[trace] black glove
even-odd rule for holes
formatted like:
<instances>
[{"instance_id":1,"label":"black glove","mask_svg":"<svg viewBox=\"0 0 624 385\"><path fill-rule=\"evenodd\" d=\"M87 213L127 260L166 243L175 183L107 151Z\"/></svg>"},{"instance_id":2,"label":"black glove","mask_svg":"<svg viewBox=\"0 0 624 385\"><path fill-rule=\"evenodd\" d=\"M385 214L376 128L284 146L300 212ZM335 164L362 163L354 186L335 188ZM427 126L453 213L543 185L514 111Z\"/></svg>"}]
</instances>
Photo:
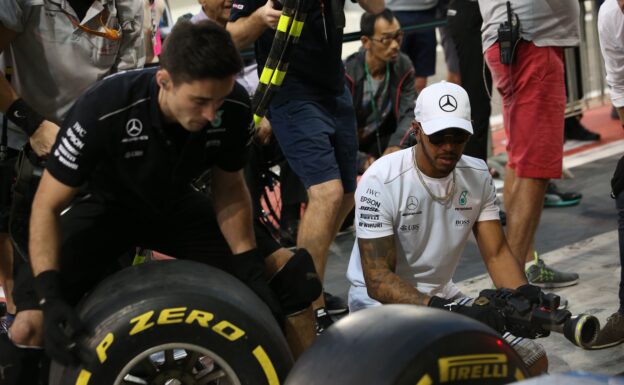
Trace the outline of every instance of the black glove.
<instances>
[{"instance_id":1,"label":"black glove","mask_svg":"<svg viewBox=\"0 0 624 385\"><path fill-rule=\"evenodd\" d=\"M497 332L502 334L505 330L505 321L502 315L492 307L488 306L480 306L476 305L470 306L466 306L460 305L454 301L435 296L432 296L429 302L428 306L462 314L481 322L489 326Z\"/></svg>"},{"instance_id":2,"label":"black glove","mask_svg":"<svg viewBox=\"0 0 624 385\"><path fill-rule=\"evenodd\" d=\"M256 248L242 253L232 255L232 274L244 283L268 306L279 325L283 328L285 324L285 317L280 304L275 293L271 289L268 283L264 278L264 270L265 272L264 259Z\"/></svg>"},{"instance_id":3,"label":"black glove","mask_svg":"<svg viewBox=\"0 0 624 385\"><path fill-rule=\"evenodd\" d=\"M529 284L526 284L521 286L516 289L516 293L527 299L533 305L541 305L543 300L544 293L542 292L540 287Z\"/></svg>"},{"instance_id":4,"label":"black glove","mask_svg":"<svg viewBox=\"0 0 624 385\"><path fill-rule=\"evenodd\" d=\"M44 319L44 337L45 349L48 355L54 360L65 365L74 364L79 361L77 354L76 343L76 338L84 331L84 327L74 308L65 302L61 295L60 284L60 273L55 270L48 270L39 274L35 279L35 287L40 299L39 303L43 311Z\"/></svg>"}]
</instances>

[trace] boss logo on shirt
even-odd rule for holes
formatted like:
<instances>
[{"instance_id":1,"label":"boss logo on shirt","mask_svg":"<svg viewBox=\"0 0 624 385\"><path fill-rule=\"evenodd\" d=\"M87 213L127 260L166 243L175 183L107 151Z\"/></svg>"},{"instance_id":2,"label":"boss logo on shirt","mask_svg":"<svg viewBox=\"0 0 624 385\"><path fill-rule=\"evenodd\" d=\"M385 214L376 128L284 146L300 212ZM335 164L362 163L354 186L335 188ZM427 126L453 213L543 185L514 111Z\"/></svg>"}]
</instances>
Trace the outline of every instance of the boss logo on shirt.
<instances>
[{"instance_id":1,"label":"boss logo on shirt","mask_svg":"<svg viewBox=\"0 0 624 385\"><path fill-rule=\"evenodd\" d=\"M455 220L455 226L458 227L465 227L470 226L471 222L469 219L459 219Z\"/></svg>"}]
</instances>

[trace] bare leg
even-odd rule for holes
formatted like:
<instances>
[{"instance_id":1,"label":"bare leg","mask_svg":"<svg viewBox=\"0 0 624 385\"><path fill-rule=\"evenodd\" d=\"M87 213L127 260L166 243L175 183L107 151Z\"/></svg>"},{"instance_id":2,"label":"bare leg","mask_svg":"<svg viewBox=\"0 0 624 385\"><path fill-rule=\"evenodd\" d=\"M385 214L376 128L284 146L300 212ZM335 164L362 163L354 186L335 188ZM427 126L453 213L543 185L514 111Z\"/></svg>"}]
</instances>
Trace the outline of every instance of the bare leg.
<instances>
[{"instance_id":1,"label":"bare leg","mask_svg":"<svg viewBox=\"0 0 624 385\"><path fill-rule=\"evenodd\" d=\"M322 283L324 280L324 274L327 258L329 247L335 238L342 224L354 205L354 192L350 193L344 194L341 202L339 207L337 211L337 215L334 222L330 240L326 249L322 269L324 270L319 271L317 266L317 273L318 271ZM324 297L322 293L319 298L313 302L312 309L317 309L325 306Z\"/></svg>"},{"instance_id":2,"label":"bare leg","mask_svg":"<svg viewBox=\"0 0 624 385\"><path fill-rule=\"evenodd\" d=\"M324 274L329 247L335 236L336 223L339 209L342 203L343 195L342 183L338 180L332 180L317 185L311 186L308 190L309 201L300 223L297 242L298 247L306 248L312 256L314 261L315 267L322 282Z\"/></svg>"},{"instance_id":3,"label":"bare leg","mask_svg":"<svg viewBox=\"0 0 624 385\"><path fill-rule=\"evenodd\" d=\"M461 78L460 74L461 73L448 71L447 74L447 81L458 85L461 85Z\"/></svg>"},{"instance_id":4,"label":"bare leg","mask_svg":"<svg viewBox=\"0 0 624 385\"><path fill-rule=\"evenodd\" d=\"M285 328L285 335L293 356L297 359L313 342L316 337L315 326L315 320L311 305L308 308L296 314L287 317ZM265 259L265 272L267 279L271 277L282 268L293 255L293 252L285 248L280 248L266 258Z\"/></svg>"},{"instance_id":5,"label":"bare leg","mask_svg":"<svg viewBox=\"0 0 624 385\"><path fill-rule=\"evenodd\" d=\"M313 343L316 337L314 315L311 307L309 307L300 313L288 317L286 321L286 338L295 360Z\"/></svg>"},{"instance_id":6,"label":"bare leg","mask_svg":"<svg viewBox=\"0 0 624 385\"><path fill-rule=\"evenodd\" d=\"M6 300L7 307L7 311L12 314L15 314L16 309L12 299L13 283L13 252L10 239L9 234L5 233L0 233L0 285L3 288Z\"/></svg>"},{"instance_id":7,"label":"bare leg","mask_svg":"<svg viewBox=\"0 0 624 385\"><path fill-rule=\"evenodd\" d=\"M505 206L507 209L507 237L512 253L515 257L523 270L526 262L532 260L532 253L530 254L534 240L534 236L541 216L546 187L548 180L544 179L523 178L517 177L513 171L508 167L505 178L504 194Z\"/></svg>"},{"instance_id":8,"label":"bare leg","mask_svg":"<svg viewBox=\"0 0 624 385\"><path fill-rule=\"evenodd\" d=\"M415 83L414 83L417 94L421 94L419 93L426 87L427 83L427 77L416 77L415 79Z\"/></svg>"}]
</instances>

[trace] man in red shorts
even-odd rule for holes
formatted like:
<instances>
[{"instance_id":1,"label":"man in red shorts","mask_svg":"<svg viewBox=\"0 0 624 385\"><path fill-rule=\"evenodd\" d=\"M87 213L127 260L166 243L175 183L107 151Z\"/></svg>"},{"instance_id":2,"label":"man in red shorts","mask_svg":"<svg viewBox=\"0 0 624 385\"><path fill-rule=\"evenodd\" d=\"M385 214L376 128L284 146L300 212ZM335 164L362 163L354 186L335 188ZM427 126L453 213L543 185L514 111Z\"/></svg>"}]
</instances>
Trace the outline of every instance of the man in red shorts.
<instances>
[{"instance_id":1,"label":"man in red shorts","mask_svg":"<svg viewBox=\"0 0 624 385\"><path fill-rule=\"evenodd\" d=\"M561 177L563 150L564 113L566 104L563 47L579 45L579 5L577 0L563 0L555 8L548 1L516 0L510 1L512 16L508 17L507 0L478 0L483 19L482 36L485 59L492 73L494 83L502 97L504 124L508 141L507 150L509 159L504 186L504 201L507 212L507 238L513 254L521 266L526 269L530 283L544 287L559 287L574 284L579 280L577 274L559 272L547 266L540 260L532 257L534 237L541 215L548 179ZM500 24L512 20L510 31L517 27L519 39L514 41ZM511 59L509 64L504 58L506 54Z\"/></svg>"}]
</instances>

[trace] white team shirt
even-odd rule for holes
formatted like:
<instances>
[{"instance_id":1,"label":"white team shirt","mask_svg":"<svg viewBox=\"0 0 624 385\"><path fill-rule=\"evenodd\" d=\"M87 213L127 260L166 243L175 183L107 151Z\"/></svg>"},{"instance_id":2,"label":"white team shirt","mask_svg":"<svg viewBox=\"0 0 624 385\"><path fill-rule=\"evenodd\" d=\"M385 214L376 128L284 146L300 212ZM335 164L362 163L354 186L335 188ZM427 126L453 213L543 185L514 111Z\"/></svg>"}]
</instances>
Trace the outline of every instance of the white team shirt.
<instances>
[{"instance_id":1,"label":"white team shirt","mask_svg":"<svg viewBox=\"0 0 624 385\"><path fill-rule=\"evenodd\" d=\"M415 288L425 294L451 298L459 294L459 289L452 283L452 278L467 240L476 221L499 220L499 210L496 204L496 191L486 164L482 160L464 155L456 165L456 185L454 195L445 206L433 200L420 181L414 166L412 147L382 157L373 163L360 180L355 195L355 225L357 238L370 239L395 235L397 258L405 258L417 283ZM354 287L365 287L358 244L356 239L351 255L346 277ZM452 174L445 178L435 179L422 174L425 182L436 196L444 196L452 179Z\"/></svg>"},{"instance_id":2,"label":"white team shirt","mask_svg":"<svg viewBox=\"0 0 624 385\"><path fill-rule=\"evenodd\" d=\"M517 14L520 21L520 36L525 40L532 41L537 47L554 46L561 47L578 46L580 41L580 8L578 0L510 0L512 11ZM506 6L507 0L478 0L483 22L481 29L482 33L483 53L498 40L498 29L500 24L507 21L507 10Z\"/></svg>"},{"instance_id":3,"label":"white team shirt","mask_svg":"<svg viewBox=\"0 0 624 385\"><path fill-rule=\"evenodd\" d=\"M617 0L606 0L599 10L598 21L598 28L600 45L606 68L606 78L608 83L611 88L611 97L614 107L620 107L624 106L624 15L620 9Z\"/></svg>"}]
</instances>

